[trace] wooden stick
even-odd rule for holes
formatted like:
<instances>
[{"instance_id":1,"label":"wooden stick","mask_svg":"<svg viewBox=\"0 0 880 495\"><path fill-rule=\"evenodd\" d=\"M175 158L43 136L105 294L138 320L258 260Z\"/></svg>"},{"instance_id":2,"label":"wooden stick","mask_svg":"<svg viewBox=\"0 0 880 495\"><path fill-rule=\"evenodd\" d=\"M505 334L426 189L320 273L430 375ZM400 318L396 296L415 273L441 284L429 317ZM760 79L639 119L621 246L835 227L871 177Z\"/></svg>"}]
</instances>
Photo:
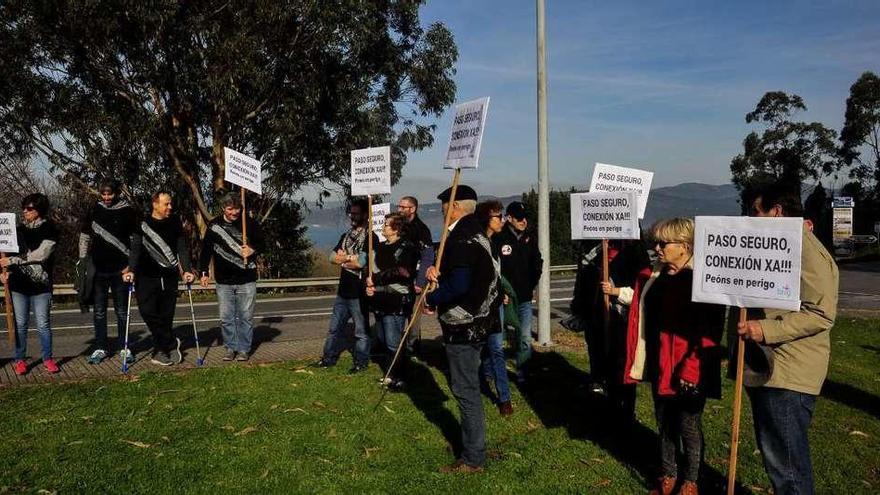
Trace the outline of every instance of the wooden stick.
<instances>
[{"instance_id":1,"label":"wooden stick","mask_svg":"<svg viewBox=\"0 0 880 495\"><path fill-rule=\"evenodd\" d=\"M609 271L608 240L603 238L602 243L602 259L603 283L609 283ZM610 318L610 297L608 294L604 294L603 311L605 324L606 328L609 324Z\"/></svg>"},{"instance_id":2,"label":"wooden stick","mask_svg":"<svg viewBox=\"0 0 880 495\"><path fill-rule=\"evenodd\" d=\"M368 241L368 276L372 276L374 267L373 254L373 233L372 229L373 221L372 207L373 203L372 199L372 195L368 195L368 214L367 231L366 233Z\"/></svg>"},{"instance_id":3,"label":"wooden stick","mask_svg":"<svg viewBox=\"0 0 880 495\"><path fill-rule=\"evenodd\" d=\"M240 187L241 201L242 210L241 214L242 226L242 244L247 246L247 238L246 217L247 219L246 201L245 188ZM245 267L247 267L247 256L243 256L244 260Z\"/></svg>"},{"instance_id":4,"label":"wooden stick","mask_svg":"<svg viewBox=\"0 0 880 495\"><path fill-rule=\"evenodd\" d=\"M736 372L735 394L734 398L732 428L730 450L727 493L729 495L733 495L735 487L739 437L740 417L742 402L743 376L745 340L741 335L738 341ZM747 316L746 308L740 308L739 317L739 321L742 325L746 322Z\"/></svg>"},{"instance_id":5,"label":"wooden stick","mask_svg":"<svg viewBox=\"0 0 880 495\"><path fill-rule=\"evenodd\" d=\"M4 285L4 300L5 308L6 326L8 334L7 337L10 348L14 349L15 345L15 331L16 333L14 318L14 310L8 282ZM1 272L6 275L8 272L7 268L3 267ZM0 258L4 259L7 257L5 253L0 253Z\"/></svg>"},{"instance_id":6,"label":"wooden stick","mask_svg":"<svg viewBox=\"0 0 880 495\"><path fill-rule=\"evenodd\" d=\"M426 287L422 292L415 306L414 306L412 315L402 334L401 338L393 358L389 366L383 379L383 383L386 383L407 341L407 338L414 324L420 319L428 291ZM439 274L443 255L451 221L452 212L460 177L460 169L456 168L454 174L449 202L444 222L444 228L441 234L441 238L436 257L435 268Z\"/></svg>"}]
</instances>

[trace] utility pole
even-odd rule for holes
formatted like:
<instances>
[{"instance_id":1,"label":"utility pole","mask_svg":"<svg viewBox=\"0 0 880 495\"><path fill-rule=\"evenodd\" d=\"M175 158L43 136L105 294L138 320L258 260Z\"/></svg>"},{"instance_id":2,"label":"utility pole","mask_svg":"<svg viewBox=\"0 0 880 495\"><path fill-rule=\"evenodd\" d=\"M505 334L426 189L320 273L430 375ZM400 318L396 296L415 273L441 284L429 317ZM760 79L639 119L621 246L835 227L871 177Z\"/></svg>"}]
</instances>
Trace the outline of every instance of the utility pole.
<instances>
[{"instance_id":1,"label":"utility pole","mask_svg":"<svg viewBox=\"0 0 880 495\"><path fill-rule=\"evenodd\" d=\"M538 338L539 344L545 346L552 345L550 321L550 282L549 193L549 167L547 113L547 80L546 57L545 14L545 0L536 0L537 20L537 79L538 141L538 241L543 260L542 273L538 287Z\"/></svg>"}]
</instances>

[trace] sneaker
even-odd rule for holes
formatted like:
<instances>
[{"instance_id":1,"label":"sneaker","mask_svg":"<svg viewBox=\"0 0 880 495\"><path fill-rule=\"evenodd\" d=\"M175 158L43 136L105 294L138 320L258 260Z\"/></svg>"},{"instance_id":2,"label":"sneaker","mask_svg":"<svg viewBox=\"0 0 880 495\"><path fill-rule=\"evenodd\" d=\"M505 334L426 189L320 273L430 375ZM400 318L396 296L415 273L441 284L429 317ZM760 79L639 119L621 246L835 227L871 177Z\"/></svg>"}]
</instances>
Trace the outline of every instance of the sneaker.
<instances>
[{"instance_id":1,"label":"sneaker","mask_svg":"<svg viewBox=\"0 0 880 495\"><path fill-rule=\"evenodd\" d=\"M502 417L506 417L513 414L513 409L512 405L510 401L505 401L507 402L502 402L499 406L499 412Z\"/></svg>"},{"instance_id":2,"label":"sneaker","mask_svg":"<svg viewBox=\"0 0 880 495\"><path fill-rule=\"evenodd\" d=\"M26 362L23 360L17 360L14 365L14 372L18 375L20 376L26 374L28 369L27 366Z\"/></svg>"},{"instance_id":3,"label":"sneaker","mask_svg":"<svg viewBox=\"0 0 880 495\"><path fill-rule=\"evenodd\" d=\"M463 460L459 459L454 463L450 465L441 467L439 470L442 473L480 473L484 471L484 468L481 466L472 466L468 464Z\"/></svg>"},{"instance_id":4,"label":"sneaker","mask_svg":"<svg viewBox=\"0 0 880 495\"><path fill-rule=\"evenodd\" d=\"M315 367L324 368L329 368L334 367L336 363L328 360L324 358L323 358L314 364Z\"/></svg>"},{"instance_id":5,"label":"sneaker","mask_svg":"<svg viewBox=\"0 0 880 495\"><path fill-rule=\"evenodd\" d=\"M176 363L171 359L168 353L161 351L157 351L151 359L151 363L162 366L170 366Z\"/></svg>"},{"instance_id":6,"label":"sneaker","mask_svg":"<svg viewBox=\"0 0 880 495\"><path fill-rule=\"evenodd\" d=\"M673 493L676 483L676 478L669 476L665 476L657 480L657 486L649 492L649 495L670 495Z\"/></svg>"},{"instance_id":7,"label":"sneaker","mask_svg":"<svg viewBox=\"0 0 880 495\"><path fill-rule=\"evenodd\" d=\"M389 390L393 392L400 392L404 391L405 387L405 382L400 379L396 379L391 381L391 382L388 386Z\"/></svg>"},{"instance_id":8,"label":"sneaker","mask_svg":"<svg viewBox=\"0 0 880 495\"><path fill-rule=\"evenodd\" d=\"M227 348L226 352L222 358L223 361L232 361L235 359L236 353L234 350Z\"/></svg>"},{"instance_id":9,"label":"sneaker","mask_svg":"<svg viewBox=\"0 0 880 495\"><path fill-rule=\"evenodd\" d=\"M241 362L248 361L250 355L246 352L238 352L235 358L235 360Z\"/></svg>"},{"instance_id":10,"label":"sneaker","mask_svg":"<svg viewBox=\"0 0 880 495\"><path fill-rule=\"evenodd\" d=\"M368 366L367 364L357 364L350 368L349 373L352 374L356 374L364 371L367 370Z\"/></svg>"},{"instance_id":11,"label":"sneaker","mask_svg":"<svg viewBox=\"0 0 880 495\"><path fill-rule=\"evenodd\" d=\"M127 349L123 349L119 351L120 360L124 360L126 364L132 364L134 361L134 359L132 351Z\"/></svg>"},{"instance_id":12,"label":"sneaker","mask_svg":"<svg viewBox=\"0 0 880 495\"><path fill-rule=\"evenodd\" d=\"M43 360L43 364L45 368L48 373L52 374L59 373L60 369L54 359L50 358Z\"/></svg>"},{"instance_id":13,"label":"sneaker","mask_svg":"<svg viewBox=\"0 0 880 495\"><path fill-rule=\"evenodd\" d=\"M87 360L89 364L95 365L101 363L107 356L107 352L102 349L97 349L91 354Z\"/></svg>"},{"instance_id":14,"label":"sneaker","mask_svg":"<svg viewBox=\"0 0 880 495\"><path fill-rule=\"evenodd\" d=\"M182 359L182 354L180 349L181 345L181 341L179 338L175 338L176 343L176 347L171 353L172 359L178 364L182 363L183 357Z\"/></svg>"},{"instance_id":15,"label":"sneaker","mask_svg":"<svg viewBox=\"0 0 880 495\"><path fill-rule=\"evenodd\" d=\"M598 381L594 381L590 383L589 389L592 394L606 395L606 391L605 387L603 383Z\"/></svg>"}]
</instances>

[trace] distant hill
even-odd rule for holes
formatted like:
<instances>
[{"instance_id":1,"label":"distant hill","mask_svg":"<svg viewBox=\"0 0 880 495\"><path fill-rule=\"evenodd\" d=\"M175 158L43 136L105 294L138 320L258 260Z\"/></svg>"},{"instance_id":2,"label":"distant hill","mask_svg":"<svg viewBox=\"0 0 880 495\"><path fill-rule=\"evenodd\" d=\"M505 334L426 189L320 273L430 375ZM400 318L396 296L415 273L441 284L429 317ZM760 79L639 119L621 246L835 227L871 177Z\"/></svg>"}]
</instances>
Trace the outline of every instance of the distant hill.
<instances>
[{"instance_id":1,"label":"distant hill","mask_svg":"<svg viewBox=\"0 0 880 495\"><path fill-rule=\"evenodd\" d=\"M642 226L647 228L659 219L678 216L713 215L740 215L739 194L733 185L710 185L698 183L684 183L679 185L652 189ZM347 228L347 222L341 202L327 202L323 209L314 209L305 216L305 222L308 227L307 234L315 246L322 249L331 248L337 241L341 232ZM420 205L420 216L432 230L436 237L442 226L443 220L439 203L435 202ZM512 201L520 199L519 195L497 198L505 205ZM486 196L479 199L491 198L495 196Z\"/></svg>"}]
</instances>

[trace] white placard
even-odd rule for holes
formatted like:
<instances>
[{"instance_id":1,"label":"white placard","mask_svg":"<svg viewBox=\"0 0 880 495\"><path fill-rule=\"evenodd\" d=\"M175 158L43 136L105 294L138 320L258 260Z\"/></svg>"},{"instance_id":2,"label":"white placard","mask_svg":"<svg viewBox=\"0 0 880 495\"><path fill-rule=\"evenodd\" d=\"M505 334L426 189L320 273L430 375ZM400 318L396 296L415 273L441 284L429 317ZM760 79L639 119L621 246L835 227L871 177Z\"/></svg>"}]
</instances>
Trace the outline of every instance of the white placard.
<instances>
[{"instance_id":1,"label":"white placard","mask_svg":"<svg viewBox=\"0 0 880 495\"><path fill-rule=\"evenodd\" d=\"M635 192L638 202L638 218L640 219L644 217L646 207L653 177L653 172L601 163L596 163L593 172L589 188L589 192L606 192L629 191Z\"/></svg>"},{"instance_id":2,"label":"white placard","mask_svg":"<svg viewBox=\"0 0 880 495\"><path fill-rule=\"evenodd\" d=\"M853 208L847 207L842 208L832 208L832 232L834 242L841 242L849 239L853 234Z\"/></svg>"},{"instance_id":3,"label":"white placard","mask_svg":"<svg viewBox=\"0 0 880 495\"><path fill-rule=\"evenodd\" d=\"M229 148L224 147L225 165L225 169L224 180L242 187L257 194L262 194L261 175L261 162Z\"/></svg>"},{"instance_id":4,"label":"white placard","mask_svg":"<svg viewBox=\"0 0 880 495\"><path fill-rule=\"evenodd\" d=\"M384 194L390 194L391 190L391 152L389 146L351 150L351 188L353 196L362 196Z\"/></svg>"},{"instance_id":5,"label":"white placard","mask_svg":"<svg viewBox=\"0 0 880 495\"><path fill-rule=\"evenodd\" d=\"M629 191L610 193L575 193L570 195L571 227L571 236L572 240L585 239L640 239L640 233L637 214L637 201L633 192Z\"/></svg>"},{"instance_id":6,"label":"white placard","mask_svg":"<svg viewBox=\"0 0 880 495\"><path fill-rule=\"evenodd\" d=\"M389 203L372 204L372 230L378 237L381 242L385 242L385 238L382 233L385 222L385 216L391 212L391 204Z\"/></svg>"},{"instance_id":7,"label":"white placard","mask_svg":"<svg viewBox=\"0 0 880 495\"><path fill-rule=\"evenodd\" d=\"M444 168L448 169L463 168L477 169L490 97L486 97L462 103L455 107L455 113Z\"/></svg>"},{"instance_id":8,"label":"white placard","mask_svg":"<svg viewBox=\"0 0 880 495\"><path fill-rule=\"evenodd\" d=\"M692 301L752 308L774 308L795 311L800 310L800 283L803 218L769 218L710 216L697 216L695 221L694 272L692 290Z\"/></svg>"},{"instance_id":9,"label":"white placard","mask_svg":"<svg viewBox=\"0 0 880 495\"><path fill-rule=\"evenodd\" d=\"M0 213L0 252L7 253L18 253L20 250L17 240L16 221L16 217L14 213Z\"/></svg>"}]
</instances>

